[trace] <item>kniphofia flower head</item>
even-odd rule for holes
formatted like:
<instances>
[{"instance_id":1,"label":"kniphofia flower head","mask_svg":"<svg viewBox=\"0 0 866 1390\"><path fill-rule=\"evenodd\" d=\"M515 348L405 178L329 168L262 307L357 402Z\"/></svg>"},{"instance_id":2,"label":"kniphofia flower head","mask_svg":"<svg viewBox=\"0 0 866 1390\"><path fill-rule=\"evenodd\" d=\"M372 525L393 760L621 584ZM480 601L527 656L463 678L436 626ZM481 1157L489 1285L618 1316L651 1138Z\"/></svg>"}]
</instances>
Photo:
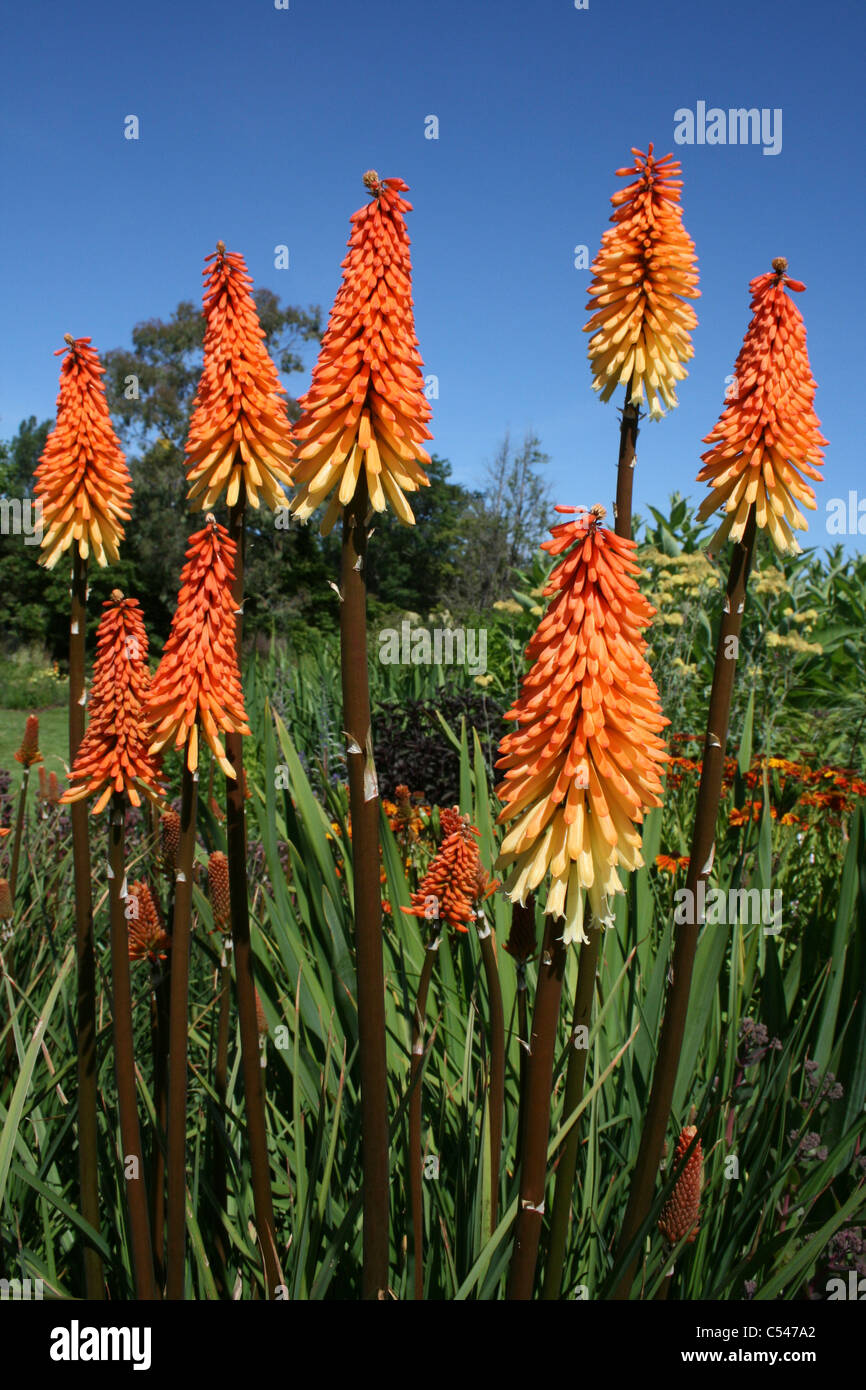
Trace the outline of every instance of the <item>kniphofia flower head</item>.
<instances>
[{"instance_id":1,"label":"kniphofia flower head","mask_svg":"<svg viewBox=\"0 0 866 1390\"><path fill-rule=\"evenodd\" d=\"M104 371L88 337L77 339L65 335L66 347L54 353L63 356L55 426L49 435L35 474L35 498L41 503L43 533L41 562L50 570L64 551L75 544L84 560L92 553L100 567L118 561L118 546L124 535L122 522L129 519L132 488L126 461L111 423L102 378Z\"/></svg>"},{"instance_id":2,"label":"kniphofia flower head","mask_svg":"<svg viewBox=\"0 0 866 1390\"><path fill-rule=\"evenodd\" d=\"M11 919L14 915L14 906L12 898L10 883L6 878L0 878L0 921L6 921Z\"/></svg>"},{"instance_id":3,"label":"kniphofia flower head","mask_svg":"<svg viewBox=\"0 0 866 1390\"><path fill-rule=\"evenodd\" d=\"M228 858L222 851L215 851L210 854L208 862L208 890L213 919L214 928L224 934L231 933L231 912Z\"/></svg>"},{"instance_id":4,"label":"kniphofia flower head","mask_svg":"<svg viewBox=\"0 0 866 1390\"><path fill-rule=\"evenodd\" d=\"M545 912L565 919L563 941L585 940L584 921L586 900L598 925L610 924L612 895L623 891L616 868L633 869L642 865L639 825L647 808L661 804L661 767L669 759L659 733L668 722L662 715L658 693L646 659L643 633L655 611L641 595L636 582L635 543L601 526L605 508L598 506L550 529L553 537L542 545L550 554L564 556L549 577L544 593L553 598L525 652L532 662L516 701L505 717L516 721L518 727L501 739L497 766L506 770L496 793L505 804L497 820L509 825L496 866L508 870L504 888L513 902L523 902L551 874ZM560 513L574 513L574 507L558 507Z\"/></svg>"},{"instance_id":5,"label":"kniphofia flower head","mask_svg":"<svg viewBox=\"0 0 866 1390\"><path fill-rule=\"evenodd\" d=\"M174 748L187 747L187 766L193 773L198 767L198 722L202 725L206 741L227 777L236 777L219 735L228 731L249 735L245 712L236 652L236 612L232 594L236 545L210 514L204 528L190 536L178 603L164 651L149 692L148 713L152 728L152 752L157 752L173 741Z\"/></svg>"},{"instance_id":6,"label":"kniphofia flower head","mask_svg":"<svg viewBox=\"0 0 866 1390\"><path fill-rule=\"evenodd\" d=\"M690 332L697 324L696 312L686 300L699 297L694 244L683 227L679 196L681 167L670 154L657 161L651 143L646 154L634 147L635 165L615 171L618 177L630 178L630 184L612 196L612 226L603 234L601 248L591 267L593 274L587 309L594 312L584 330L591 333L588 352L594 376L593 386L607 402L618 384L631 385L631 403L643 403L645 386L650 418L659 419L664 413L663 404L676 407L675 383L688 375L683 364L693 356Z\"/></svg>"},{"instance_id":7,"label":"kniphofia flower head","mask_svg":"<svg viewBox=\"0 0 866 1390\"><path fill-rule=\"evenodd\" d=\"M170 880L174 879L177 867L177 860L180 847L181 829L181 822L179 813L173 809L169 809L160 816L160 853L162 870Z\"/></svg>"},{"instance_id":8,"label":"kniphofia flower head","mask_svg":"<svg viewBox=\"0 0 866 1390\"><path fill-rule=\"evenodd\" d=\"M204 362L185 449L188 460L189 497L201 511L214 507L225 489L227 506L235 505L243 481L248 500L257 509L260 497L273 511L288 504L283 489L291 480L293 449L290 424L283 397L287 394L265 345L265 336L251 292L252 282L241 254L228 254L220 241L216 252L206 257L204 308L205 319Z\"/></svg>"},{"instance_id":9,"label":"kniphofia flower head","mask_svg":"<svg viewBox=\"0 0 866 1390\"><path fill-rule=\"evenodd\" d=\"M128 926L128 952L130 961L147 959L153 964L165 958L170 947L170 939L164 929L159 909L147 883L137 879L128 889L125 913Z\"/></svg>"},{"instance_id":10,"label":"kniphofia flower head","mask_svg":"<svg viewBox=\"0 0 866 1390\"><path fill-rule=\"evenodd\" d=\"M479 830L470 823L468 816L461 816L458 808L444 808L440 813L440 827L444 839L417 890L411 894L411 906L403 909L406 913L437 924L436 929L444 922L457 931L466 932L469 924L476 916L475 903L486 894L487 878L481 865L478 850Z\"/></svg>"},{"instance_id":11,"label":"kniphofia flower head","mask_svg":"<svg viewBox=\"0 0 866 1390\"><path fill-rule=\"evenodd\" d=\"M702 1142L698 1139L664 1208L657 1227L668 1242L673 1246L688 1236L688 1243L693 1243L697 1234L702 1180ZM674 1171L680 1167L687 1151L697 1133L696 1126L690 1125L683 1128L678 1139L674 1161Z\"/></svg>"},{"instance_id":12,"label":"kniphofia flower head","mask_svg":"<svg viewBox=\"0 0 866 1390\"><path fill-rule=\"evenodd\" d=\"M780 553L797 553L801 550L792 530L807 530L807 523L796 503L815 511L815 492L805 479L824 480L816 465L822 464L824 439L813 406L816 385L810 370L803 317L786 291L803 292L804 284L786 276L787 260L781 257L773 261L773 270L750 281L752 318L734 368L730 399L713 430L703 441L713 446L702 457L703 467L696 478L712 488L696 515L702 521L723 505L727 514L710 542L709 550L717 550L728 538L738 542L744 534L751 506L755 506L757 527L766 529Z\"/></svg>"},{"instance_id":13,"label":"kniphofia flower head","mask_svg":"<svg viewBox=\"0 0 866 1390\"><path fill-rule=\"evenodd\" d=\"M34 714L27 717L21 746L14 756L26 769L43 761L39 746L39 723L38 716Z\"/></svg>"},{"instance_id":14,"label":"kniphofia flower head","mask_svg":"<svg viewBox=\"0 0 866 1390\"><path fill-rule=\"evenodd\" d=\"M343 260L343 279L330 316L309 391L300 399L303 414L293 431L300 444L294 482L301 485L290 509L304 520L327 498L331 498L320 528L325 535L354 494L363 468L371 506L381 513L389 502L402 522L414 525L414 517L405 494L429 484L421 465L431 462L421 443L432 437L426 426L432 411L425 395L421 360L414 326L409 239L403 214L412 208L400 195L408 188L401 178L382 179L372 170L363 177L373 201L353 214L348 256Z\"/></svg>"},{"instance_id":15,"label":"kniphofia flower head","mask_svg":"<svg viewBox=\"0 0 866 1390\"><path fill-rule=\"evenodd\" d=\"M147 661L148 641L139 604L116 589L103 606L103 614L98 628L93 686L89 696L90 720L70 773L70 786L60 801L74 802L96 794L95 813L102 810L114 792L127 794L133 805L140 805L139 791L154 799L161 794L158 763L150 750L145 707L150 679Z\"/></svg>"}]
</instances>

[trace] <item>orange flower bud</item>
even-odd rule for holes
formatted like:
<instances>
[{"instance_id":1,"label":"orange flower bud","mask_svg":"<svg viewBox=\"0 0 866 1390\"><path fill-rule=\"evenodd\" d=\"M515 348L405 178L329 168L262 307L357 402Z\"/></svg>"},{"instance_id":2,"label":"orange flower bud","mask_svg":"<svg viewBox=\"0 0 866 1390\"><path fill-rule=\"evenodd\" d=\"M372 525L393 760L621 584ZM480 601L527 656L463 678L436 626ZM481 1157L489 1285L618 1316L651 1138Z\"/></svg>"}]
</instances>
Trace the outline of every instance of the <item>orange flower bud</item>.
<instances>
[{"instance_id":1,"label":"orange flower bud","mask_svg":"<svg viewBox=\"0 0 866 1390\"><path fill-rule=\"evenodd\" d=\"M208 891L213 916L214 928L224 934L231 933L230 895L228 863L226 855L221 851L213 851L209 857L208 864Z\"/></svg>"},{"instance_id":2,"label":"orange flower bud","mask_svg":"<svg viewBox=\"0 0 866 1390\"><path fill-rule=\"evenodd\" d=\"M138 880L131 884L128 890L125 910L128 927L129 947L129 957L131 961L147 959L154 963L159 959L165 959L171 943L164 929L159 908L146 882Z\"/></svg>"},{"instance_id":3,"label":"orange flower bud","mask_svg":"<svg viewBox=\"0 0 866 1390\"><path fill-rule=\"evenodd\" d=\"M688 1236L688 1243L693 1243L697 1234L702 1178L702 1147L699 1139L684 1167L671 1195L664 1207L658 1225L660 1232L672 1246ZM686 1152L697 1133L696 1126L688 1125L682 1130L677 1143L674 1161L674 1170L680 1167Z\"/></svg>"},{"instance_id":4,"label":"orange flower bud","mask_svg":"<svg viewBox=\"0 0 866 1390\"><path fill-rule=\"evenodd\" d=\"M13 756L26 768L43 761L38 745L39 739L39 718L34 714L27 717L23 739L20 749Z\"/></svg>"}]
</instances>

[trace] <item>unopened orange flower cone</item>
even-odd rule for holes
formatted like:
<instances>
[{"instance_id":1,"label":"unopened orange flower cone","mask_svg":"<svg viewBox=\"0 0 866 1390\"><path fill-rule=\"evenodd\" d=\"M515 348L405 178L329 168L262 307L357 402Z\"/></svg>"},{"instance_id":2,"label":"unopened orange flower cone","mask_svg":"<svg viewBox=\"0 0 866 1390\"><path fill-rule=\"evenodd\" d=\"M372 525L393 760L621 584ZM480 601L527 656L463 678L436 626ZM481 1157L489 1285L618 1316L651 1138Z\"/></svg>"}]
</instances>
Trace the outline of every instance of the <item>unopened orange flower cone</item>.
<instances>
[{"instance_id":1,"label":"unopened orange flower cone","mask_svg":"<svg viewBox=\"0 0 866 1390\"><path fill-rule=\"evenodd\" d=\"M227 506L236 504L243 480L249 502L257 509L260 496L272 511L286 506L288 500L282 489L290 483L293 455L291 427L282 398L287 394L264 343L265 336L251 292L252 282L242 255L227 253L221 241L216 252L206 257L204 308L205 321L204 364L185 448L188 460L189 499L202 511L214 507L225 490Z\"/></svg>"},{"instance_id":2,"label":"unopened orange flower cone","mask_svg":"<svg viewBox=\"0 0 866 1390\"><path fill-rule=\"evenodd\" d=\"M75 544L83 560L92 554L101 567L118 561L118 546L124 535L123 521L129 520L132 491L128 468L110 419L102 378L104 370L88 336L76 340L66 334L67 347L56 351L55 355L66 355L62 364L55 426L49 435L35 473L35 498L41 503L43 534L41 563L51 569L63 552Z\"/></svg>"},{"instance_id":3,"label":"unopened orange flower cone","mask_svg":"<svg viewBox=\"0 0 866 1390\"><path fill-rule=\"evenodd\" d=\"M701 1143L699 1139L685 1165L670 1197L664 1207L658 1225L660 1231L668 1242L673 1246L688 1236L688 1243L693 1243L697 1235L703 1164ZM697 1133L696 1126L690 1125L683 1128L677 1142L674 1164L674 1171L679 1168L692 1141Z\"/></svg>"},{"instance_id":4,"label":"unopened orange flower cone","mask_svg":"<svg viewBox=\"0 0 866 1390\"><path fill-rule=\"evenodd\" d=\"M714 552L728 539L741 541L751 506L755 505L757 527L766 529L779 552L795 554L801 550L792 530L807 530L807 523L797 504L816 510L815 492L803 478L824 481L817 467L823 460L824 439L813 406L816 388L808 358L805 326L801 313L786 291L803 292L805 285L786 276L787 260L781 257L773 261L773 270L750 281L752 318L734 368L731 399L705 442L714 446L701 456L704 464L696 480L709 483L711 490L696 514L702 522L723 505L727 515L707 547Z\"/></svg>"},{"instance_id":5,"label":"unopened orange flower cone","mask_svg":"<svg viewBox=\"0 0 866 1390\"><path fill-rule=\"evenodd\" d=\"M650 417L657 420L665 413L662 405L677 406L675 383L688 375L683 364L694 356L689 332L698 324L694 309L685 301L699 296L694 244L683 227L679 196L681 167L670 154L657 161L650 143L647 155L633 147L634 165L615 172L633 181L610 198L615 210L610 220L614 225L603 234L601 248L591 267L593 274L587 307L593 313L584 330L591 333L588 352L594 376L593 387L606 402L618 384L632 384L631 401L635 406L643 402L645 388Z\"/></svg>"},{"instance_id":6,"label":"unopened orange flower cone","mask_svg":"<svg viewBox=\"0 0 866 1390\"><path fill-rule=\"evenodd\" d=\"M34 714L27 717L24 734L21 746L14 754L15 759L26 768L30 767L43 761L39 746L39 723L38 716Z\"/></svg>"},{"instance_id":7,"label":"unopened orange flower cone","mask_svg":"<svg viewBox=\"0 0 866 1390\"><path fill-rule=\"evenodd\" d=\"M610 925L612 895L623 891L616 867L629 870L642 866L640 824L645 809L661 804L661 767L669 759L659 733L667 723L646 657L643 634L655 611L640 594L636 581L635 543L602 527L603 506L551 528L552 538L542 548L564 557L552 572L544 592L554 596L525 654L534 661L506 718L517 721L517 728L500 740L498 766L506 771L496 793L505 804L497 820L509 825L496 866L509 870L504 887L512 901L523 903L550 872L546 913L565 919L563 942L587 941L584 928L586 900L598 925ZM574 507L557 507L560 513L574 513Z\"/></svg>"},{"instance_id":8,"label":"unopened orange flower cone","mask_svg":"<svg viewBox=\"0 0 866 1390\"><path fill-rule=\"evenodd\" d=\"M149 750L149 735L144 708L150 679L147 661L148 641L138 601L115 590L103 606L103 615L98 628L94 679L89 701L90 721L72 767L69 788L60 799L66 804L97 794L94 813L102 810L114 792L127 794L133 805L140 805L139 791L154 799L161 794L158 763Z\"/></svg>"},{"instance_id":9,"label":"unopened orange flower cone","mask_svg":"<svg viewBox=\"0 0 866 1390\"><path fill-rule=\"evenodd\" d=\"M141 879L131 884L128 890L125 913L128 924L129 946L129 957L131 961L147 959L153 964L166 957L171 944L170 939L164 929L159 909L147 883Z\"/></svg>"},{"instance_id":10,"label":"unopened orange flower cone","mask_svg":"<svg viewBox=\"0 0 866 1390\"><path fill-rule=\"evenodd\" d=\"M418 888L411 896L411 907L402 909L408 914L440 924L444 922L457 931L465 932L476 914L474 904L486 895L487 877L479 858L477 841L480 837L480 831L470 824L469 817L460 815L459 808L443 808L440 814L440 827L444 838L440 848Z\"/></svg>"},{"instance_id":11,"label":"unopened orange flower cone","mask_svg":"<svg viewBox=\"0 0 866 1390\"><path fill-rule=\"evenodd\" d=\"M210 854L208 862L208 887L213 919L214 928L224 934L229 934L231 929L230 910L229 866L227 856L221 851L215 851Z\"/></svg>"},{"instance_id":12,"label":"unopened orange flower cone","mask_svg":"<svg viewBox=\"0 0 866 1390\"><path fill-rule=\"evenodd\" d=\"M421 465L431 462L421 443L432 437L426 426L432 412L426 396L414 323L409 238L403 216L412 206L399 195L408 188L401 178L380 180L373 170L363 176L372 201L353 215L348 257L343 260L343 281L333 306L309 391L300 399L303 415L293 429L300 446L293 482L300 485L290 510L304 520L327 498L331 498L320 529L327 535L345 505L353 498L363 467L372 507L381 513L389 503L403 523L415 524L406 495L429 483Z\"/></svg>"},{"instance_id":13,"label":"unopened orange flower cone","mask_svg":"<svg viewBox=\"0 0 866 1390\"><path fill-rule=\"evenodd\" d=\"M148 713L152 726L151 752L158 752L172 742L177 750L187 745L187 767L194 773L198 765L198 721L202 726L206 740L227 778L236 777L219 735L231 731L249 735L235 645L235 609L231 594L235 548L226 531L210 514L204 528L190 536L177 608L148 697Z\"/></svg>"}]
</instances>

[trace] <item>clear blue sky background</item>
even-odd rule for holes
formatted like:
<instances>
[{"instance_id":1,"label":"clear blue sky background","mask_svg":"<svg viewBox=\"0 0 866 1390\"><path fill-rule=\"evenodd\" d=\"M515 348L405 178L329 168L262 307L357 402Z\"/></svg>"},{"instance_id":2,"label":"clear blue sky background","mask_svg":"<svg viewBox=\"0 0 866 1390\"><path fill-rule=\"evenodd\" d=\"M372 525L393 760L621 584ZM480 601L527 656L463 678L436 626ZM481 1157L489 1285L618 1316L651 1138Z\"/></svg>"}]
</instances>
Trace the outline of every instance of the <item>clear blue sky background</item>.
<instances>
[{"instance_id":1,"label":"clear blue sky background","mask_svg":"<svg viewBox=\"0 0 866 1390\"><path fill-rule=\"evenodd\" d=\"M0 437L11 437L23 416L53 416L62 334L90 335L99 351L128 344L136 321L168 315L180 299L200 299L202 259L219 238L246 256L253 279L291 303L332 305L352 212L366 201L360 175L369 167L409 182L417 330L426 371L439 376L433 445L466 484L477 485L506 428L517 439L534 429L548 454L556 500L589 505L613 496L617 415L592 392L583 330L589 271L574 269L574 246L585 243L594 256L631 146L675 152L683 162L685 224L697 247L702 290L694 357L675 412L641 429L635 504L660 503L677 487L698 502L705 490L694 483L704 436L715 422L748 319L748 281L782 253L809 291L797 299L807 323L818 415L831 446L807 543L826 544L826 502L857 488L863 497L864 240L863 55L866 21L860 0L739 0L713 5L686 0L592 0L584 11L568 0L474 3L469 0L294 0L278 11L271 0L61 4L38 1L5 10L2 106L2 339L0 343ZM782 153L764 156L760 146L674 146L674 111L701 101L710 106L782 108ZM276 244L290 247L290 270L274 270ZM140 117L140 140L123 139L126 115ZM425 139L426 116L439 117L439 140ZM287 383L299 395L308 377Z\"/></svg>"}]
</instances>

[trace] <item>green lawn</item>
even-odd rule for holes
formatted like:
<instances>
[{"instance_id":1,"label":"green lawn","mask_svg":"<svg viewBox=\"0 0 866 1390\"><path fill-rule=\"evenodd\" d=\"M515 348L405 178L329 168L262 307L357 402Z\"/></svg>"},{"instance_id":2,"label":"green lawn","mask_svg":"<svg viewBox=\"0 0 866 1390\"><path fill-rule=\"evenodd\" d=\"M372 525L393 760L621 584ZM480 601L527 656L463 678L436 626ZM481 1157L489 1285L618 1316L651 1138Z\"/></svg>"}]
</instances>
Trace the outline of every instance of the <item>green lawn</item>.
<instances>
[{"instance_id":1,"label":"green lawn","mask_svg":"<svg viewBox=\"0 0 866 1390\"><path fill-rule=\"evenodd\" d=\"M64 706L32 711L0 708L0 767L11 772L13 793L19 787L22 768L14 756L21 743L28 713L36 713L39 718L39 743L46 770L56 772L65 788L65 768L68 757L68 711ZM34 769L32 781L37 784L38 771Z\"/></svg>"}]
</instances>

